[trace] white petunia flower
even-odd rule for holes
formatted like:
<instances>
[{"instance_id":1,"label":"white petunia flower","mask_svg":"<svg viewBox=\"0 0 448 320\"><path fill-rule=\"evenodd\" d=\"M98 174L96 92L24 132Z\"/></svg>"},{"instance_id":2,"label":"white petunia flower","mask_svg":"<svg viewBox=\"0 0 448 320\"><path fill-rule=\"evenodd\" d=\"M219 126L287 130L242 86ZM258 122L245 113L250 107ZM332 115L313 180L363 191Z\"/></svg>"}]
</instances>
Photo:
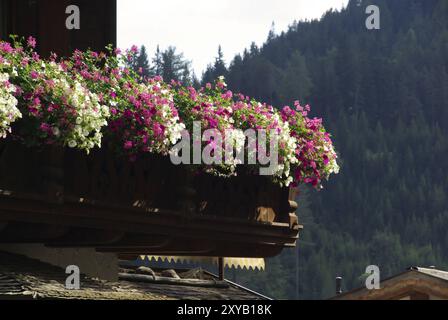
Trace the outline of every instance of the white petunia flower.
<instances>
[{"instance_id":1,"label":"white petunia flower","mask_svg":"<svg viewBox=\"0 0 448 320\"><path fill-rule=\"evenodd\" d=\"M7 134L11 132L11 124L23 116L17 107L18 102L16 98L12 95L16 90L15 86L9 83L9 75L6 73L0 73L0 138L6 138Z\"/></svg>"}]
</instances>

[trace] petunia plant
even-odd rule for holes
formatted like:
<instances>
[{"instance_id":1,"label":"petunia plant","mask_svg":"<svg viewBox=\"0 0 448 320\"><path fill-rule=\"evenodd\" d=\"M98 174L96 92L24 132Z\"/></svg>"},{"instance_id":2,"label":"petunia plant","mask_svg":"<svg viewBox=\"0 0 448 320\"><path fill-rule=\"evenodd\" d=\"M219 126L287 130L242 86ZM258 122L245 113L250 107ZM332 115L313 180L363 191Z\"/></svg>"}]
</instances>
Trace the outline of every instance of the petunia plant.
<instances>
[{"instance_id":1,"label":"petunia plant","mask_svg":"<svg viewBox=\"0 0 448 320\"><path fill-rule=\"evenodd\" d=\"M79 149L88 152L95 148L99 148L106 142L114 152L128 156L132 160L145 153L164 155L176 153L176 146L183 136L193 134L193 142L198 142L201 147L212 147L214 157L219 150L231 151L235 157L222 156L222 161L204 163L191 167L219 176L228 177L238 174L238 168L245 167L247 173L251 174L265 165L261 162L254 161L275 151L276 160L269 174L273 181L283 186L305 183L320 189L323 181L339 171L336 153L333 146L330 134L325 131L321 119L308 118L309 106L302 107L297 101L293 108L285 107L280 110L240 94L235 94L228 89L224 78L220 78L213 84L207 84L202 88L187 87L175 81L168 84L160 77L146 78L135 72L131 66L136 57L137 47L122 52L109 46L105 53L77 50L68 59L60 59L55 55L43 60L35 51L36 41L30 37L25 43L14 38L13 44L0 41L0 138L11 135L29 145L53 145ZM204 136L194 136L197 124L203 130L217 133ZM250 130L257 133L257 138L265 137L266 145L250 136Z\"/></svg>"},{"instance_id":2,"label":"petunia plant","mask_svg":"<svg viewBox=\"0 0 448 320\"><path fill-rule=\"evenodd\" d=\"M107 119L109 115L109 107L101 104L97 95L89 90L84 83L73 78L68 74L64 65L55 61L55 57L49 60L41 59L34 49L35 44L34 39L29 38L25 49L17 41L14 48L3 42L0 48L0 55L12 65L12 76L10 80L15 87L20 112L27 121L23 122L18 132L26 143L32 145L46 144L51 145L58 145L81 149L89 152L92 148L101 146L102 128L107 125Z\"/></svg>"},{"instance_id":3,"label":"petunia plant","mask_svg":"<svg viewBox=\"0 0 448 320\"><path fill-rule=\"evenodd\" d=\"M177 110L174 105L172 88L161 80L160 76L150 79L143 79L129 67L129 63L136 53L135 47L122 54L118 49L113 52L109 47L109 54L98 53L91 51L82 52L78 51L66 62L70 72L74 78L85 83L91 91L97 93L101 102L110 107L110 117L108 130L106 136L116 151L128 155L131 159L135 159L139 153L146 152L167 155L172 147L181 136L181 132L185 127L180 121Z\"/></svg>"}]
</instances>

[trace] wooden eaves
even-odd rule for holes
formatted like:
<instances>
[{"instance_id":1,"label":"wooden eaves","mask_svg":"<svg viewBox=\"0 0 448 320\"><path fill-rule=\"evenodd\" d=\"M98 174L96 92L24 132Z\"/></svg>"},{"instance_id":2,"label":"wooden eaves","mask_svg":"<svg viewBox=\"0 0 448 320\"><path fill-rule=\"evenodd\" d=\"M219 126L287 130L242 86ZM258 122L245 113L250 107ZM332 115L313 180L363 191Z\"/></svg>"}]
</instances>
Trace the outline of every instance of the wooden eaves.
<instances>
[{"instance_id":1,"label":"wooden eaves","mask_svg":"<svg viewBox=\"0 0 448 320\"><path fill-rule=\"evenodd\" d=\"M118 253L125 257L130 258L145 254L248 257L268 257L277 255L286 247L294 246L301 228L293 216L290 222L277 222L267 223L229 218L223 218L194 215L188 215L168 210L149 210L90 202L82 199L64 199L63 203L55 203L36 197L16 194L3 190L0 194L0 243L43 243L51 247L94 247L97 251Z\"/></svg>"}]
</instances>

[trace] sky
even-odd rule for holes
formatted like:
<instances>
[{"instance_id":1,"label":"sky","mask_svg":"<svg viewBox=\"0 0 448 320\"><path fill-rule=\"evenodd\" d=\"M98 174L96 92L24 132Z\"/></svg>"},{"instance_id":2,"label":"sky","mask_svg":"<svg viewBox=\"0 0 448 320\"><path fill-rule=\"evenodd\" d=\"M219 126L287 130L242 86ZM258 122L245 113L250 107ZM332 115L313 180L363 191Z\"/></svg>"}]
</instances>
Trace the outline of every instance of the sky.
<instances>
[{"instance_id":1,"label":"sky","mask_svg":"<svg viewBox=\"0 0 448 320\"><path fill-rule=\"evenodd\" d=\"M264 43L274 21L276 34L287 29L294 20L314 19L319 18L330 8L341 9L349 0L178 0L118 0L118 47L123 48L129 48L133 45L145 45L149 52L151 59L157 46L163 49L171 45L176 46L178 52L183 52L185 57L192 62L192 67L199 78L208 64L213 62L217 54L218 46L221 45L227 65L237 53L241 53L254 41L258 46Z\"/></svg>"}]
</instances>

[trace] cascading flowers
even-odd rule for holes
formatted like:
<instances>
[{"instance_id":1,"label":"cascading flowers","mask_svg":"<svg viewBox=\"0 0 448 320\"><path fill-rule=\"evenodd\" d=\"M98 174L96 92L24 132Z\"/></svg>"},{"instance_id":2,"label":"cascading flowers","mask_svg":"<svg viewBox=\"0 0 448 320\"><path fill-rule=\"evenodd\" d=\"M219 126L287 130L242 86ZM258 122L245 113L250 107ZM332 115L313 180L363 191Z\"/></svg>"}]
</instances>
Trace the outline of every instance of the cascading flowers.
<instances>
[{"instance_id":1,"label":"cascading flowers","mask_svg":"<svg viewBox=\"0 0 448 320\"><path fill-rule=\"evenodd\" d=\"M233 103L233 95L230 91L226 91L223 79L219 79L214 87L210 84L198 90L192 87L183 87L180 83L173 81L172 84L175 90L174 102L189 133L194 132L194 124L200 124L201 132L206 130L214 136L208 137L199 137L191 136L193 140L201 139L200 143L202 147L207 147L221 153L217 162L212 164L202 164L203 170L217 176L228 177L236 174L236 166L241 163L234 159L231 161L225 161L224 156L227 141L229 143L228 147L236 152L240 152L244 147L244 141L245 137L241 129L234 126L233 111L232 107ZM202 138L206 138L204 142Z\"/></svg>"},{"instance_id":2,"label":"cascading flowers","mask_svg":"<svg viewBox=\"0 0 448 320\"><path fill-rule=\"evenodd\" d=\"M175 103L189 132L193 132L193 122L200 122L202 130L216 130L222 139L218 141L211 139L202 142L202 146L209 145L226 151L228 141L234 143L230 146L236 153L244 151L246 161L252 156L259 161L259 156L272 152L271 137L275 135L277 147L277 163L270 171L273 181L283 186L288 186L302 182L312 185L317 188L322 188L321 180L328 179L332 173L338 173L339 169L336 161L337 157L329 134L325 132L320 119L308 119L309 107L303 108L296 102L296 110L286 107L280 111L271 106L257 101L241 94L234 94L227 88L224 78L220 77L214 85L208 84L199 90L190 87L186 88L175 82ZM237 166L243 164L240 158L236 157L228 163L224 157L221 163L209 165L202 165L205 171L219 176L228 177L236 174ZM265 144L258 139L256 143L251 145L246 132L251 129L256 130L260 139L259 132L265 132ZM257 169L262 165L258 163L249 165L244 161L245 166L249 168ZM233 135L227 140L228 135Z\"/></svg>"},{"instance_id":3,"label":"cascading flowers","mask_svg":"<svg viewBox=\"0 0 448 320\"><path fill-rule=\"evenodd\" d=\"M303 107L296 100L294 110L287 106L280 110L246 97L241 94L237 94L232 107L232 114L234 126L245 130L250 128L263 129L268 133L273 132L277 135L278 155L278 162L272 173L273 181L282 186L298 185L300 183L310 184L317 189L322 189L322 180L329 179L330 175L339 173L339 167L337 163L337 156L330 136L322 125L322 119L308 119L309 106ZM256 152L260 153L259 149L264 146L257 145Z\"/></svg>"},{"instance_id":4,"label":"cascading flowers","mask_svg":"<svg viewBox=\"0 0 448 320\"><path fill-rule=\"evenodd\" d=\"M248 155L252 151L259 155L260 153L267 154L267 150L261 148L267 148L272 151L270 143L272 134L276 136L277 152L277 165L271 171L272 179L281 185L289 186L293 179L291 175L291 166L298 162L295 156L296 142L295 138L291 136L289 124L282 119L278 113L272 106L262 103L239 94L232 107L233 111L233 118L236 126L245 130L252 128L266 132L266 147L262 144L257 145L253 151L253 147L247 146Z\"/></svg>"},{"instance_id":5,"label":"cascading flowers","mask_svg":"<svg viewBox=\"0 0 448 320\"><path fill-rule=\"evenodd\" d=\"M101 102L110 106L110 114L109 129L106 134L111 143L118 152L126 154L132 159L136 158L139 153L147 152L166 155L170 152L171 148L181 137L181 133L185 126L181 123L173 101L173 93L171 87L162 81L160 77L148 79L143 79L132 69L128 67L136 52L135 47L122 54L117 49L113 55L110 47L110 55L101 54L91 51L82 52L77 51L67 63L71 72L75 78L86 83L90 90L98 93Z\"/></svg>"},{"instance_id":6,"label":"cascading flowers","mask_svg":"<svg viewBox=\"0 0 448 320\"><path fill-rule=\"evenodd\" d=\"M334 149L331 139L330 134L327 133L322 125L322 120L317 118L309 119L308 114L310 110L309 106L302 107L297 100L294 109L287 107L283 108L281 112L282 119L289 124L291 131L291 137L295 138L297 142L297 147L295 151L298 162L291 168L295 183L304 183L309 184L318 189L322 188L322 180L329 178L331 174L335 174L339 173L339 167L337 163L337 155Z\"/></svg>"},{"instance_id":7,"label":"cascading flowers","mask_svg":"<svg viewBox=\"0 0 448 320\"><path fill-rule=\"evenodd\" d=\"M217 134L207 137L199 136L201 147L213 147L213 156L219 149L223 152L221 161L201 164L201 169L208 173L225 177L236 175L238 166L244 164L247 172L255 174L265 164L248 162L251 157L259 160L260 156L272 152L271 137L275 137L277 162L271 169L272 180L282 186L303 183L310 184L318 189L322 188L322 181L339 172L336 153L330 136L325 130L320 119L307 117L311 108L302 106L296 101L294 108L285 107L281 110L229 91L222 76L213 84L208 84L203 88L186 87L175 81L167 84L159 77L143 78L131 68L138 52L136 46L122 53L109 47L109 54L90 51L77 51L67 60L58 59L54 54L50 59L41 59L34 49L36 42L30 36L25 47L15 40L14 45L0 41L0 137L5 138L11 131L15 137L30 145L46 144L64 146L89 151L102 145L104 138L115 152L127 155L131 160L143 153L167 155L174 152L174 147L184 134L194 132L194 125L200 123L200 131L210 130ZM265 143L250 140L247 135L249 130L265 133ZM243 152L244 158L234 157L226 158L229 147L235 155Z\"/></svg>"},{"instance_id":8,"label":"cascading flowers","mask_svg":"<svg viewBox=\"0 0 448 320\"><path fill-rule=\"evenodd\" d=\"M97 95L89 90L82 82L70 77L64 65L56 62L54 57L49 61L40 58L34 50L35 42L33 38L29 38L27 47L23 48L17 41L13 48L4 44L0 54L14 65L14 71L16 75L12 80L17 89L17 95L20 111L27 120L20 128L20 132L25 143L33 145L45 144L66 146L81 149L89 152L92 148L101 146L102 128L106 126L109 115L109 107L101 104Z\"/></svg>"}]
</instances>

